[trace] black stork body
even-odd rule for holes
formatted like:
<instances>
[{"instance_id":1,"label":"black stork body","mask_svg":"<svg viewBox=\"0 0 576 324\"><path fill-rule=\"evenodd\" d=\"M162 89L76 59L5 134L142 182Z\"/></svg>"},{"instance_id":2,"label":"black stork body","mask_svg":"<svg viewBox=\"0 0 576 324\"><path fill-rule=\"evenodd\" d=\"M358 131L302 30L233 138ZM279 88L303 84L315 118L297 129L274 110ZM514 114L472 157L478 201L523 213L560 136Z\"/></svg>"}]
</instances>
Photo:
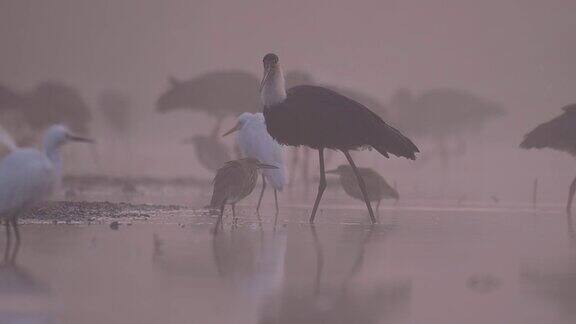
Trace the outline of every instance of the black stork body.
<instances>
[{"instance_id":1,"label":"black stork body","mask_svg":"<svg viewBox=\"0 0 576 324\"><path fill-rule=\"evenodd\" d=\"M267 129L271 136L281 144L293 146L303 145L318 150L320 166L320 182L317 195L310 219L313 224L318 206L326 186L324 159L324 149L332 149L342 151L354 171L373 224L376 220L366 190L365 184L358 171L349 151L365 147L372 147L386 157L390 154L414 160L418 149L414 143L394 128L387 124L376 114L364 106L353 100L323 87L304 85L294 87L286 91L283 75L276 54L267 54L264 58L264 75L261 85L261 98L263 102Z\"/></svg>"},{"instance_id":2,"label":"black stork body","mask_svg":"<svg viewBox=\"0 0 576 324\"><path fill-rule=\"evenodd\" d=\"M539 125L532 131L525 135L524 139L520 145L521 148L528 149L535 148L539 149L544 148L549 148L569 153L573 156L576 156L576 104L572 104L562 108L565 113L549 121ZM566 210L570 215L573 198L576 191L576 178L573 179L569 191L569 195Z\"/></svg>"}]
</instances>

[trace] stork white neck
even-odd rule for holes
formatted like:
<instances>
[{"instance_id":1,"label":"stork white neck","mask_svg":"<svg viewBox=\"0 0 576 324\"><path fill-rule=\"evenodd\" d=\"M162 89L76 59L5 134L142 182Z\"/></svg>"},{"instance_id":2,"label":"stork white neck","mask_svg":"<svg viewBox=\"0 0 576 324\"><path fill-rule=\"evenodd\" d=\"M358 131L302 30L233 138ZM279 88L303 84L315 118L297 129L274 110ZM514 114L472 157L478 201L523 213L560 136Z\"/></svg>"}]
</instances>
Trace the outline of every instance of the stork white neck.
<instances>
[{"instance_id":1,"label":"stork white neck","mask_svg":"<svg viewBox=\"0 0 576 324\"><path fill-rule=\"evenodd\" d=\"M280 103L285 100L287 96L285 86L285 81L283 73L281 67L277 64L270 73L270 75L265 82L262 87L261 94L261 99L264 106L271 106Z\"/></svg>"}]
</instances>

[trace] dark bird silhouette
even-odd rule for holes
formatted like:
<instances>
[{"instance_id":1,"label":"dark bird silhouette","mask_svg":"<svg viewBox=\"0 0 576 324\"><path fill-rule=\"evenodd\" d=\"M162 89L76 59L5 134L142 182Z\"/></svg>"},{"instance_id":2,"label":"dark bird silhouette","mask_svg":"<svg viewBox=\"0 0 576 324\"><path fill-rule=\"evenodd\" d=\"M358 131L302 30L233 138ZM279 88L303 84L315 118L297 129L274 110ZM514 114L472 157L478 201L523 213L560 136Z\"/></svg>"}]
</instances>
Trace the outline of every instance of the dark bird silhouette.
<instances>
[{"instance_id":1,"label":"dark bird silhouette","mask_svg":"<svg viewBox=\"0 0 576 324\"><path fill-rule=\"evenodd\" d=\"M226 204L232 205L233 216L235 219L235 204L239 201L246 197L252 192L256 185L259 169L275 169L278 167L262 163L258 160L253 158L245 158L227 162L224 166L219 169L213 181L213 192L210 204L210 208L216 208L220 209L220 213L216 228L220 225Z\"/></svg>"},{"instance_id":2,"label":"dark bird silhouette","mask_svg":"<svg viewBox=\"0 0 576 324\"><path fill-rule=\"evenodd\" d=\"M370 94L358 90L324 83L320 83L315 80L311 74L304 71L296 70L291 70L286 73L286 88L289 89L296 86L303 85L315 85L322 86L352 99L376 112L381 118L386 118L388 115L388 110L386 105ZM308 169L310 156L308 148L304 148L302 154L302 164L301 175L306 185L308 185ZM299 160L298 151L295 149L293 153L290 176L291 178L289 183L293 183L296 173L295 171L299 164ZM326 160L330 160L330 157L327 153Z\"/></svg>"},{"instance_id":3,"label":"dark bird silhouette","mask_svg":"<svg viewBox=\"0 0 576 324\"><path fill-rule=\"evenodd\" d=\"M454 139L459 143L455 153L465 153L465 138L482 130L488 122L504 115L505 111L499 104L459 89L439 88L426 91L416 97L409 89L399 89L392 98L391 106L396 108L398 112L398 122L405 131L412 136L429 139L438 142L440 154L443 159L448 158L449 153L445 147L447 140Z\"/></svg>"},{"instance_id":4,"label":"dark bird silhouette","mask_svg":"<svg viewBox=\"0 0 576 324\"><path fill-rule=\"evenodd\" d=\"M370 168L358 168L358 171L365 183L368 196L368 199L372 202L377 202L377 206L376 209L378 210L382 199L392 199L399 200L399 193L391 186L386 181L383 177L374 170ZM337 169L326 171L326 173L339 175L341 185L346 193L350 196L359 200L363 200L363 196L352 168L347 165L340 165Z\"/></svg>"},{"instance_id":5,"label":"dark bird silhouette","mask_svg":"<svg viewBox=\"0 0 576 324\"><path fill-rule=\"evenodd\" d=\"M158 99L156 105L157 112L168 112L183 109L190 109L196 111L201 111L215 117L217 121L214 132L219 132L220 123L225 116L230 115L238 115L243 112L257 112L261 105L256 90L258 86L258 79L252 74L244 71L232 70L227 70L207 73L185 81L178 80L173 77L169 78L169 87Z\"/></svg>"},{"instance_id":6,"label":"dark bird silhouette","mask_svg":"<svg viewBox=\"0 0 576 324\"><path fill-rule=\"evenodd\" d=\"M223 166L226 162L231 160L231 156L227 148L216 136L195 135L182 141L185 144L192 144L194 147L195 155L202 166L207 169L214 172Z\"/></svg>"},{"instance_id":7,"label":"dark bird silhouette","mask_svg":"<svg viewBox=\"0 0 576 324\"><path fill-rule=\"evenodd\" d=\"M309 222L314 222L315 215L324 190L326 186L324 158L324 149L340 150L344 153L356 176L366 204L372 223L376 221L366 190L365 183L359 174L349 151L367 147L371 147L387 157L391 154L413 160L419 151L412 141L387 124L376 114L364 106L353 100L324 87L303 85L294 87L286 91L284 77L281 70L278 57L274 54L268 54L263 58L264 74L260 90L263 103L267 129L271 136L281 144L295 146L303 145L318 150L320 166L320 182L316 199Z\"/></svg>"},{"instance_id":8,"label":"dark bird silhouette","mask_svg":"<svg viewBox=\"0 0 576 324\"><path fill-rule=\"evenodd\" d=\"M568 153L573 156L576 156L576 104L571 104L562 108L565 113L551 120L540 125L524 136L524 139L520 145L521 148L526 149L536 148L537 149L548 148ZM571 213L571 208L574 195L576 191L576 179L575 177L570 186L568 200L566 208L567 213Z\"/></svg>"},{"instance_id":9,"label":"dark bird silhouette","mask_svg":"<svg viewBox=\"0 0 576 324\"><path fill-rule=\"evenodd\" d=\"M71 130L82 133L87 131L88 125L92 117L90 110L88 106L77 89L60 82L49 81L40 83L32 92L26 95L25 105L22 107L24 112L26 121L33 129L42 130L53 124L62 123L68 126Z\"/></svg>"}]
</instances>

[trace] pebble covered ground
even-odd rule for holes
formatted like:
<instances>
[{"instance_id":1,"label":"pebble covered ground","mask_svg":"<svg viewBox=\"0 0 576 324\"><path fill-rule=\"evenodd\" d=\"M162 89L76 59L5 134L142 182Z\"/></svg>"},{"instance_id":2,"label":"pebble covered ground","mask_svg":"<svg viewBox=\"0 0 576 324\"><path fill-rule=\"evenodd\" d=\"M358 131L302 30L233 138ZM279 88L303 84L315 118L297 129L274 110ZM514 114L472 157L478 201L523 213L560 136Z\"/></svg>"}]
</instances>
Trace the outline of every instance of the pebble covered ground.
<instances>
[{"instance_id":1,"label":"pebble covered ground","mask_svg":"<svg viewBox=\"0 0 576 324\"><path fill-rule=\"evenodd\" d=\"M93 222L108 219L130 218L135 219L146 219L151 217L151 214L158 212L165 212L178 211L187 208L182 206L170 205L137 204L123 203L99 202L81 202L59 201L45 202L21 217L23 221L40 222L63 223L80 223Z\"/></svg>"}]
</instances>

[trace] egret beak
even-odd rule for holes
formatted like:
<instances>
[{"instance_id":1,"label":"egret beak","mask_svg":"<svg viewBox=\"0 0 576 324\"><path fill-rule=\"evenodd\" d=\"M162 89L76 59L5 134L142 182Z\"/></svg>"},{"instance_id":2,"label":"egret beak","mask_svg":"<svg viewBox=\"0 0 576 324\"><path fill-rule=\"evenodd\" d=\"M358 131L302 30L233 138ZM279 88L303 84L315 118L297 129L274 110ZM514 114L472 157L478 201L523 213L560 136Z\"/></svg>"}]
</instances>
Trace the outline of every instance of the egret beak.
<instances>
[{"instance_id":1,"label":"egret beak","mask_svg":"<svg viewBox=\"0 0 576 324\"><path fill-rule=\"evenodd\" d=\"M241 129L241 125L239 123L237 124L231 129L222 135L222 137L224 137L228 135Z\"/></svg>"},{"instance_id":2,"label":"egret beak","mask_svg":"<svg viewBox=\"0 0 576 324\"><path fill-rule=\"evenodd\" d=\"M280 169L276 166L262 163L259 163L258 166L259 168L264 169Z\"/></svg>"},{"instance_id":3,"label":"egret beak","mask_svg":"<svg viewBox=\"0 0 576 324\"><path fill-rule=\"evenodd\" d=\"M71 141L81 142L88 143L93 143L96 142L92 139L82 137L70 134L67 134L67 139Z\"/></svg>"},{"instance_id":4,"label":"egret beak","mask_svg":"<svg viewBox=\"0 0 576 324\"><path fill-rule=\"evenodd\" d=\"M325 171L326 174L339 174L338 170L336 169L332 170Z\"/></svg>"},{"instance_id":5,"label":"egret beak","mask_svg":"<svg viewBox=\"0 0 576 324\"><path fill-rule=\"evenodd\" d=\"M273 67L269 66L265 68L265 73L262 80L260 84L259 91L260 92L262 92L262 90L267 81L272 73L272 68Z\"/></svg>"}]
</instances>

